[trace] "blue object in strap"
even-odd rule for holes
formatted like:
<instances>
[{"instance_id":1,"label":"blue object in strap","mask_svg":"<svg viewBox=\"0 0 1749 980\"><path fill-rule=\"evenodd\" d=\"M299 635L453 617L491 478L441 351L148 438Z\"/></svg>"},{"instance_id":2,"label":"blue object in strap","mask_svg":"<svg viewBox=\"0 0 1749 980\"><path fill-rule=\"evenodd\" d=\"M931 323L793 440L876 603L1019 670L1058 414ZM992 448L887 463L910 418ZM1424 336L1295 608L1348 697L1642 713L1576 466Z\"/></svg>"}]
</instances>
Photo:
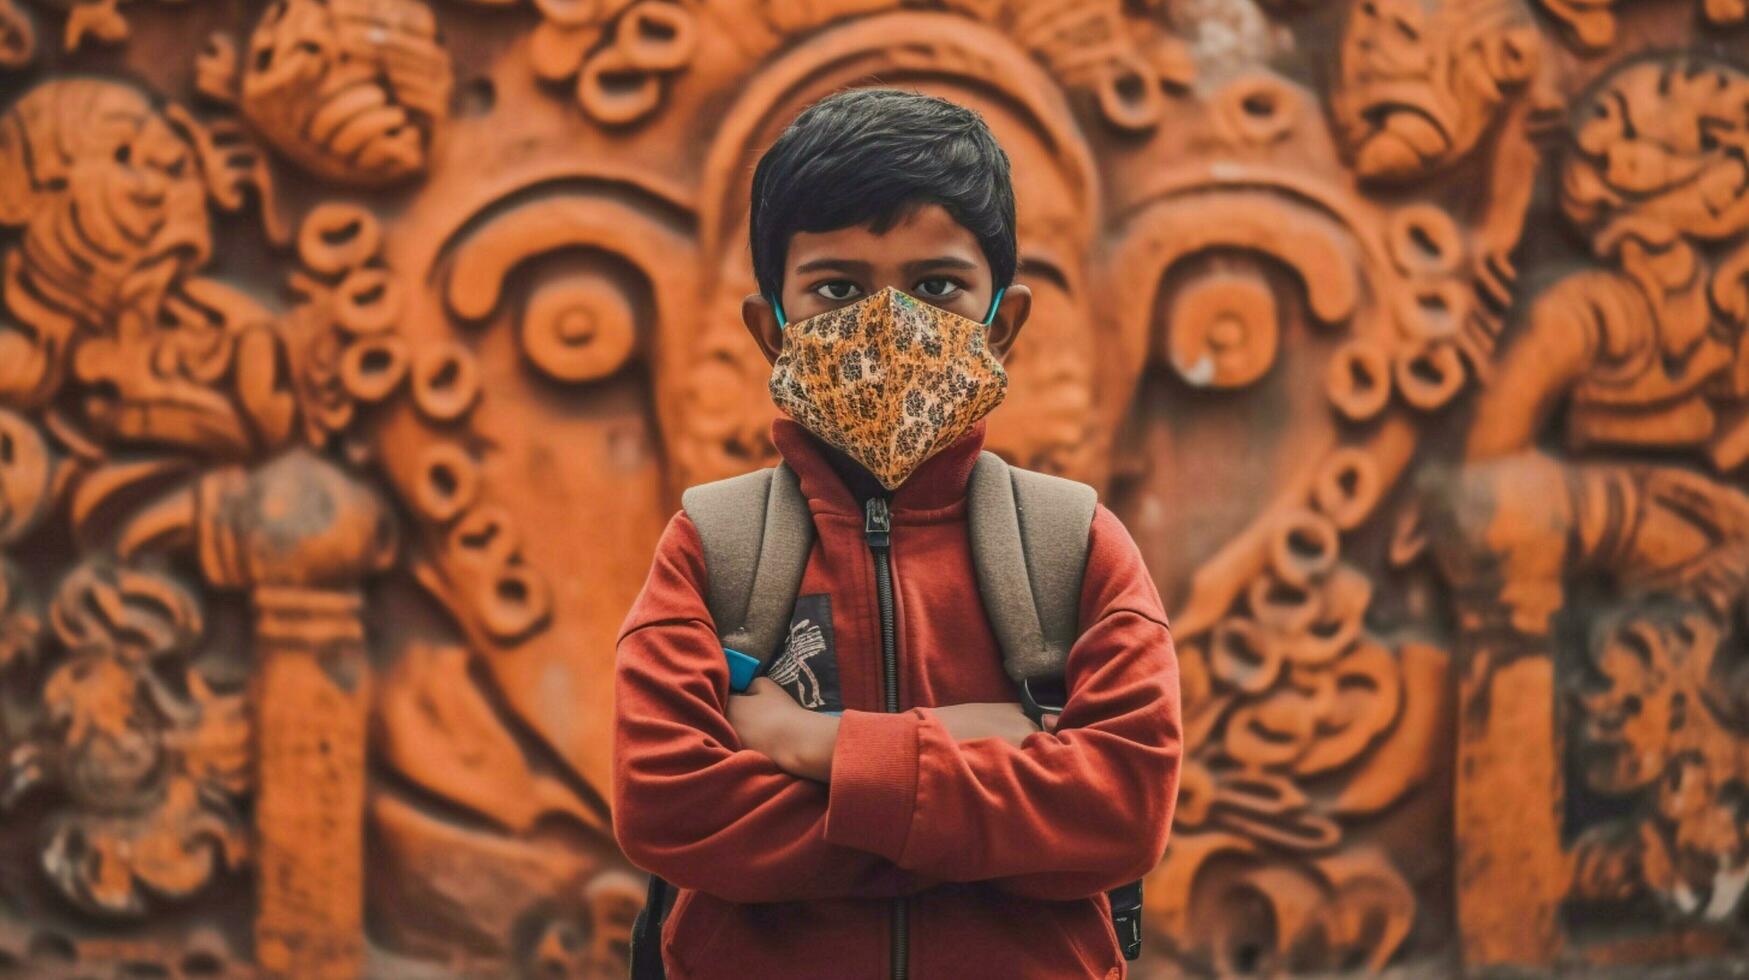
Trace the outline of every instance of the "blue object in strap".
<instances>
[{"instance_id":1,"label":"blue object in strap","mask_svg":"<svg viewBox=\"0 0 1749 980\"><path fill-rule=\"evenodd\" d=\"M739 693L745 691L758 674L760 663L757 659L740 651L724 647L725 656L729 667L731 691Z\"/></svg>"}]
</instances>

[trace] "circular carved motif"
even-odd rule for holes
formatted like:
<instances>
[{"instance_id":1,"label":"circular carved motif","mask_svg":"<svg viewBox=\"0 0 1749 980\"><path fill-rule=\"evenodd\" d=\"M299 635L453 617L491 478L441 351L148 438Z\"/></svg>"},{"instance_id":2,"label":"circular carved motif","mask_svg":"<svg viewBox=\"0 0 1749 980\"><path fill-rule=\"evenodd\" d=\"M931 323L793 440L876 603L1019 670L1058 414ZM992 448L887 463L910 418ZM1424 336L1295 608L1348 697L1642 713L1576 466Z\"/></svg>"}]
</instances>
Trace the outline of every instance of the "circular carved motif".
<instances>
[{"instance_id":1,"label":"circular carved motif","mask_svg":"<svg viewBox=\"0 0 1749 980\"><path fill-rule=\"evenodd\" d=\"M561 382L586 382L606 377L620 368L631 355L637 337L636 314L624 291L601 279L579 277L543 285L530 299L521 323L522 347L531 361L546 374Z\"/></svg>"}]
</instances>

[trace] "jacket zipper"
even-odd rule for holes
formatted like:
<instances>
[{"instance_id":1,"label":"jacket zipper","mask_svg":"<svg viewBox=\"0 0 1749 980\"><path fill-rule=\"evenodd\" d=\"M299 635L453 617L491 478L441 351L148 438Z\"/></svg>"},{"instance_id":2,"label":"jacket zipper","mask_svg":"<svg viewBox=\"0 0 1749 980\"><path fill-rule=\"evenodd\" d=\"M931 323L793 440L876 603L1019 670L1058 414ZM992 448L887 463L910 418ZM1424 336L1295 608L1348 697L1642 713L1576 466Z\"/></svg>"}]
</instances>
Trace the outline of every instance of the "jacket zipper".
<instances>
[{"instance_id":1,"label":"jacket zipper","mask_svg":"<svg viewBox=\"0 0 1749 980\"><path fill-rule=\"evenodd\" d=\"M891 522L888 502L884 497L875 496L868 499L866 506L865 534L875 565L883 665L883 687L886 713L895 713L899 711L896 635L893 604L893 588L890 555ZM902 896L891 900L891 956L893 980L905 980L908 973L907 899Z\"/></svg>"}]
</instances>

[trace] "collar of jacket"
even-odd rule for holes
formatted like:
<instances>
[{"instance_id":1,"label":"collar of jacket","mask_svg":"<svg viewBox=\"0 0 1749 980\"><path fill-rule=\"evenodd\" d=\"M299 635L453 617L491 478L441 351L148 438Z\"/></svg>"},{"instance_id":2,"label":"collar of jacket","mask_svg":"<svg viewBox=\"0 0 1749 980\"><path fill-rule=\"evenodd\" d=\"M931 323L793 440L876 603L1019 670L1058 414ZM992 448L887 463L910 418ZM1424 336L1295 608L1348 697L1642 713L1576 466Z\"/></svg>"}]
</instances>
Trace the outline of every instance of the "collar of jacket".
<instances>
[{"instance_id":1,"label":"collar of jacket","mask_svg":"<svg viewBox=\"0 0 1749 980\"><path fill-rule=\"evenodd\" d=\"M819 512L861 516L867 488L861 495L852 486L858 483L879 490L878 482L846 454L827 444L791 418L780 416L773 420L770 436L784 460L797 475L802 491ZM921 464L891 496L891 508L910 512L939 510L963 503L972 470L984 446L987 422L980 420L970 430Z\"/></svg>"}]
</instances>

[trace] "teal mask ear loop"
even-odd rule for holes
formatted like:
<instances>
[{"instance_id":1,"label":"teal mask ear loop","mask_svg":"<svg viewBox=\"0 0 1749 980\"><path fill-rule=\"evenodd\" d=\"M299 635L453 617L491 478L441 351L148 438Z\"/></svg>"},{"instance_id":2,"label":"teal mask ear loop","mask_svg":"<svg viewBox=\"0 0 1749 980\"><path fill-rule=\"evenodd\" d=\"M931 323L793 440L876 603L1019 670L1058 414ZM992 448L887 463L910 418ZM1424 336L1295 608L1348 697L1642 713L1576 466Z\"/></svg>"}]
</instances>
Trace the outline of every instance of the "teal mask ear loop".
<instances>
[{"instance_id":1,"label":"teal mask ear loop","mask_svg":"<svg viewBox=\"0 0 1749 980\"><path fill-rule=\"evenodd\" d=\"M1007 287L1002 287L996 291L987 315L982 325L989 326L993 321L998 311L1001 302L1005 294Z\"/></svg>"},{"instance_id":2,"label":"teal mask ear loop","mask_svg":"<svg viewBox=\"0 0 1749 980\"><path fill-rule=\"evenodd\" d=\"M766 298L776 314L778 324L781 330L787 326L787 319L780 300L776 296L768 294Z\"/></svg>"}]
</instances>

